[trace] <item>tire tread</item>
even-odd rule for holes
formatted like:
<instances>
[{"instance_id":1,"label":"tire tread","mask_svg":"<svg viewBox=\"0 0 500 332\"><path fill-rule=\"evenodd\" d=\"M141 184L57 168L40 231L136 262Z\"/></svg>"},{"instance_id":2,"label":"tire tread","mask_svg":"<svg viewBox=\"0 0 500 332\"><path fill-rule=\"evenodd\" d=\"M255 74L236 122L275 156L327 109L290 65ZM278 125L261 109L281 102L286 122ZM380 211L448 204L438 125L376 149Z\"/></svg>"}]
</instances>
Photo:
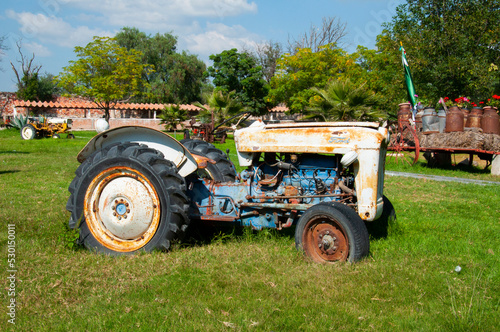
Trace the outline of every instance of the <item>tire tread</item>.
<instances>
[{"instance_id":1,"label":"tire tread","mask_svg":"<svg viewBox=\"0 0 500 332\"><path fill-rule=\"evenodd\" d=\"M177 172L175 165L171 162L164 159L164 155L158 151L137 143L126 142L112 145L95 152L84 161L75 172L75 176L68 189L70 196L65 207L71 213L70 222L75 227L81 226L80 241L86 245L89 249L101 251L111 254L118 254L104 247L99 248L98 243L88 231L83 214L83 202L87 184L92 175L93 170L100 167L106 167L114 163L124 160L129 160L133 163L141 165L160 183L159 194L164 189L168 205L162 208L162 222L168 223L163 238L155 237L140 250L150 251L156 249L168 250L173 240L182 238L190 222L186 212L189 205L189 199L185 193L186 189L185 180Z\"/></svg>"}]
</instances>

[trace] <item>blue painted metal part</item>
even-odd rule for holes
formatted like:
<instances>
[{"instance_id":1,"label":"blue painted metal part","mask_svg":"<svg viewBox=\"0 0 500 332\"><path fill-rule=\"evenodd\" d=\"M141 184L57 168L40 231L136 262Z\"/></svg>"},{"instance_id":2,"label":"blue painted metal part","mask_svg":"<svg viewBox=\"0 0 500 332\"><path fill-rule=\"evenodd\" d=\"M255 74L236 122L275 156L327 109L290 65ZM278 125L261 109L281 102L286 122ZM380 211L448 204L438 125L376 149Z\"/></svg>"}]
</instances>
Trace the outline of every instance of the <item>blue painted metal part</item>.
<instances>
[{"instance_id":1,"label":"blue painted metal part","mask_svg":"<svg viewBox=\"0 0 500 332\"><path fill-rule=\"evenodd\" d=\"M127 209L125 205L126 204L121 203L116 206L116 212L120 215L121 215L125 214Z\"/></svg>"},{"instance_id":2,"label":"blue painted metal part","mask_svg":"<svg viewBox=\"0 0 500 332\"><path fill-rule=\"evenodd\" d=\"M280 228L284 224L289 226L308 208L315 204L326 201L338 200L343 195L338 187L338 176L337 159L333 156L311 155L302 155L299 162L293 163L287 160L285 166L278 167L278 163L262 163L250 167L240 174L241 181L232 183L216 183L207 179L200 179L193 182L189 194L196 207L196 213L190 218L213 221L233 222L243 226L250 226L255 229L270 228Z\"/></svg>"}]
</instances>

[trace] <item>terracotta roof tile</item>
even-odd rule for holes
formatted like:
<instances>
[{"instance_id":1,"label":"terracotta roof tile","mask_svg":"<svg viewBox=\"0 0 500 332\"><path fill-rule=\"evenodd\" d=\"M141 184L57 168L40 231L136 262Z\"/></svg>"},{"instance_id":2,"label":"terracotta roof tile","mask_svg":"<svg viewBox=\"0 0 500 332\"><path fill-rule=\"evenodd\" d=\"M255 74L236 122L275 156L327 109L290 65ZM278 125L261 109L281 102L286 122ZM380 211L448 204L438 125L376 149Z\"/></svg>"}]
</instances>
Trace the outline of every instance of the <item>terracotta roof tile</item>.
<instances>
[{"instance_id":1,"label":"terracotta roof tile","mask_svg":"<svg viewBox=\"0 0 500 332\"><path fill-rule=\"evenodd\" d=\"M62 108L85 109L98 109L99 107L96 103L85 100L77 100L66 98L61 98L54 102L42 102L18 100L13 101L14 106L21 107L41 107ZM112 109L119 109L128 110L132 109L149 110L163 110L165 106L169 106L173 104L144 103L116 103ZM191 104L183 104L179 105L181 109L189 111L198 111L202 108ZM289 110L285 105L279 105L270 110L270 112L274 112L283 113ZM204 107L208 107L208 105L204 105Z\"/></svg>"},{"instance_id":2,"label":"terracotta roof tile","mask_svg":"<svg viewBox=\"0 0 500 332\"><path fill-rule=\"evenodd\" d=\"M272 112L283 113L284 113L288 111L289 111L288 107L279 105L275 107L268 111Z\"/></svg>"}]
</instances>

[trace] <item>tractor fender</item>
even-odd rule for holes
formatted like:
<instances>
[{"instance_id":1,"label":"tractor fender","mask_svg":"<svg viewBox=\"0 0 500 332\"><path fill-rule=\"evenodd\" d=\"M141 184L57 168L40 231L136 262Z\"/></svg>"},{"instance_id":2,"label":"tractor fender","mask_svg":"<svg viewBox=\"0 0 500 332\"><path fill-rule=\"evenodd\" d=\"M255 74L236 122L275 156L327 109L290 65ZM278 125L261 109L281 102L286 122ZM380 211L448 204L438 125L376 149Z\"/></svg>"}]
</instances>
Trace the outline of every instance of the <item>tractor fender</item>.
<instances>
[{"instance_id":1,"label":"tractor fender","mask_svg":"<svg viewBox=\"0 0 500 332\"><path fill-rule=\"evenodd\" d=\"M160 131L151 128L139 126L122 126L105 131L92 138L77 156L77 160L82 163L94 152L116 143L129 142L144 144L163 153L164 157L176 165L178 169L178 172L183 178L197 170L198 166L196 161L192 154L178 141L172 137Z\"/></svg>"}]
</instances>

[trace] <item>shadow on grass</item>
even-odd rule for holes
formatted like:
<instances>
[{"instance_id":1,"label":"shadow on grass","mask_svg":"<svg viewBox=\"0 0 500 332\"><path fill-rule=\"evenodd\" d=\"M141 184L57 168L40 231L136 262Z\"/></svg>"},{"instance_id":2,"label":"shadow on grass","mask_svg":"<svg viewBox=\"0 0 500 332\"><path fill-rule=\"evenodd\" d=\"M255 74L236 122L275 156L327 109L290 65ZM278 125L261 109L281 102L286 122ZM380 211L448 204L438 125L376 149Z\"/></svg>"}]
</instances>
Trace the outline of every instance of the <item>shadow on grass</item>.
<instances>
[{"instance_id":1,"label":"shadow on grass","mask_svg":"<svg viewBox=\"0 0 500 332\"><path fill-rule=\"evenodd\" d=\"M488 169L491 164L492 159L494 155L481 153L473 154L473 158L475 156L487 163L482 167L472 165L474 164L469 164L469 159L461 160L463 161L457 163L456 159L461 157L454 154L444 153L433 153L425 152L424 156L427 161L422 163L422 167L442 170L461 171L473 174L489 174L490 170Z\"/></svg>"},{"instance_id":2,"label":"shadow on grass","mask_svg":"<svg viewBox=\"0 0 500 332\"><path fill-rule=\"evenodd\" d=\"M252 239L258 241L260 237L273 237L277 238L282 237L295 241L295 226L279 230L272 228L265 228L261 230L254 230L249 227L245 227L234 224L209 224L199 221L192 221L180 245L184 247L197 246L204 246L216 242L223 242L235 240L244 240ZM375 240L384 239L393 234L397 234L401 232L393 209L391 204L391 209L389 213L374 221L365 223L371 240Z\"/></svg>"},{"instance_id":3,"label":"shadow on grass","mask_svg":"<svg viewBox=\"0 0 500 332\"><path fill-rule=\"evenodd\" d=\"M215 242L222 242L241 239L250 239L250 238L258 240L260 236L283 237L294 239L295 235L295 226L281 230L277 230L272 228L265 228L261 230L254 230L249 227L245 227L234 224L210 224L198 221L192 221L180 246L201 246L208 245Z\"/></svg>"},{"instance_id":4,"label":"shadow on grass","mask_svg":"<svg viewBox=\"0 0 500 332\"><path fill-rule=\"evenodd\" d=\"M436 166L431 168L437 168L445 170L458 170L473 174L489 174L492 172L489 168L489 166L483 169L475 166L471 166L462 164L458 164L454 166Z\"/></svg>"},{"instance_id":5,"label":"shadow on grass","mask_svg":"<svg viewBox=\"0 0 500 332\"><path fill-rule=\"evenodd\" d=\"M9 170L5 171L0 171L0 175L3 174L11 174L16 173L21 171L18 170Z\"/></svg>"},{"instance_id":6,"label":"shadow on grass","mask_svg":"<svg viewBox=\"0 0 500 332\"><path fill-rule=\"evenodd\" d=\"M0 154L28 154L31 152L20 151L10 150L6 150L4 151L0 151Z\"/></svg>"},{"instance_id":7,"label":"shadow on grass","mask_svg":"<svg viewBox=\"0 0 500 332\"><path fill-rule=\"evenodd\" d=\"M365 224L367 228L370 238L371 239L375 239L375 240L387 238L388 234L388 230L389 224L387 220L381 220L379 219L372 222L366 222Z\"/></svg>"},{"instance_id":8,"label":"shadow on grass","mask_svg":"<svg viewBox=\"0 0 500 332\"><path fill-rule=\"evenodd\" d=\"M391 201L385 196L383 198L383 211L381 216L376 220L369 222L365 222L370 238L374 240L383 239L387 238L389 235L393 235L400 234L402 231L397 219L396 211Z\"/></svg>"}]
</instances>

